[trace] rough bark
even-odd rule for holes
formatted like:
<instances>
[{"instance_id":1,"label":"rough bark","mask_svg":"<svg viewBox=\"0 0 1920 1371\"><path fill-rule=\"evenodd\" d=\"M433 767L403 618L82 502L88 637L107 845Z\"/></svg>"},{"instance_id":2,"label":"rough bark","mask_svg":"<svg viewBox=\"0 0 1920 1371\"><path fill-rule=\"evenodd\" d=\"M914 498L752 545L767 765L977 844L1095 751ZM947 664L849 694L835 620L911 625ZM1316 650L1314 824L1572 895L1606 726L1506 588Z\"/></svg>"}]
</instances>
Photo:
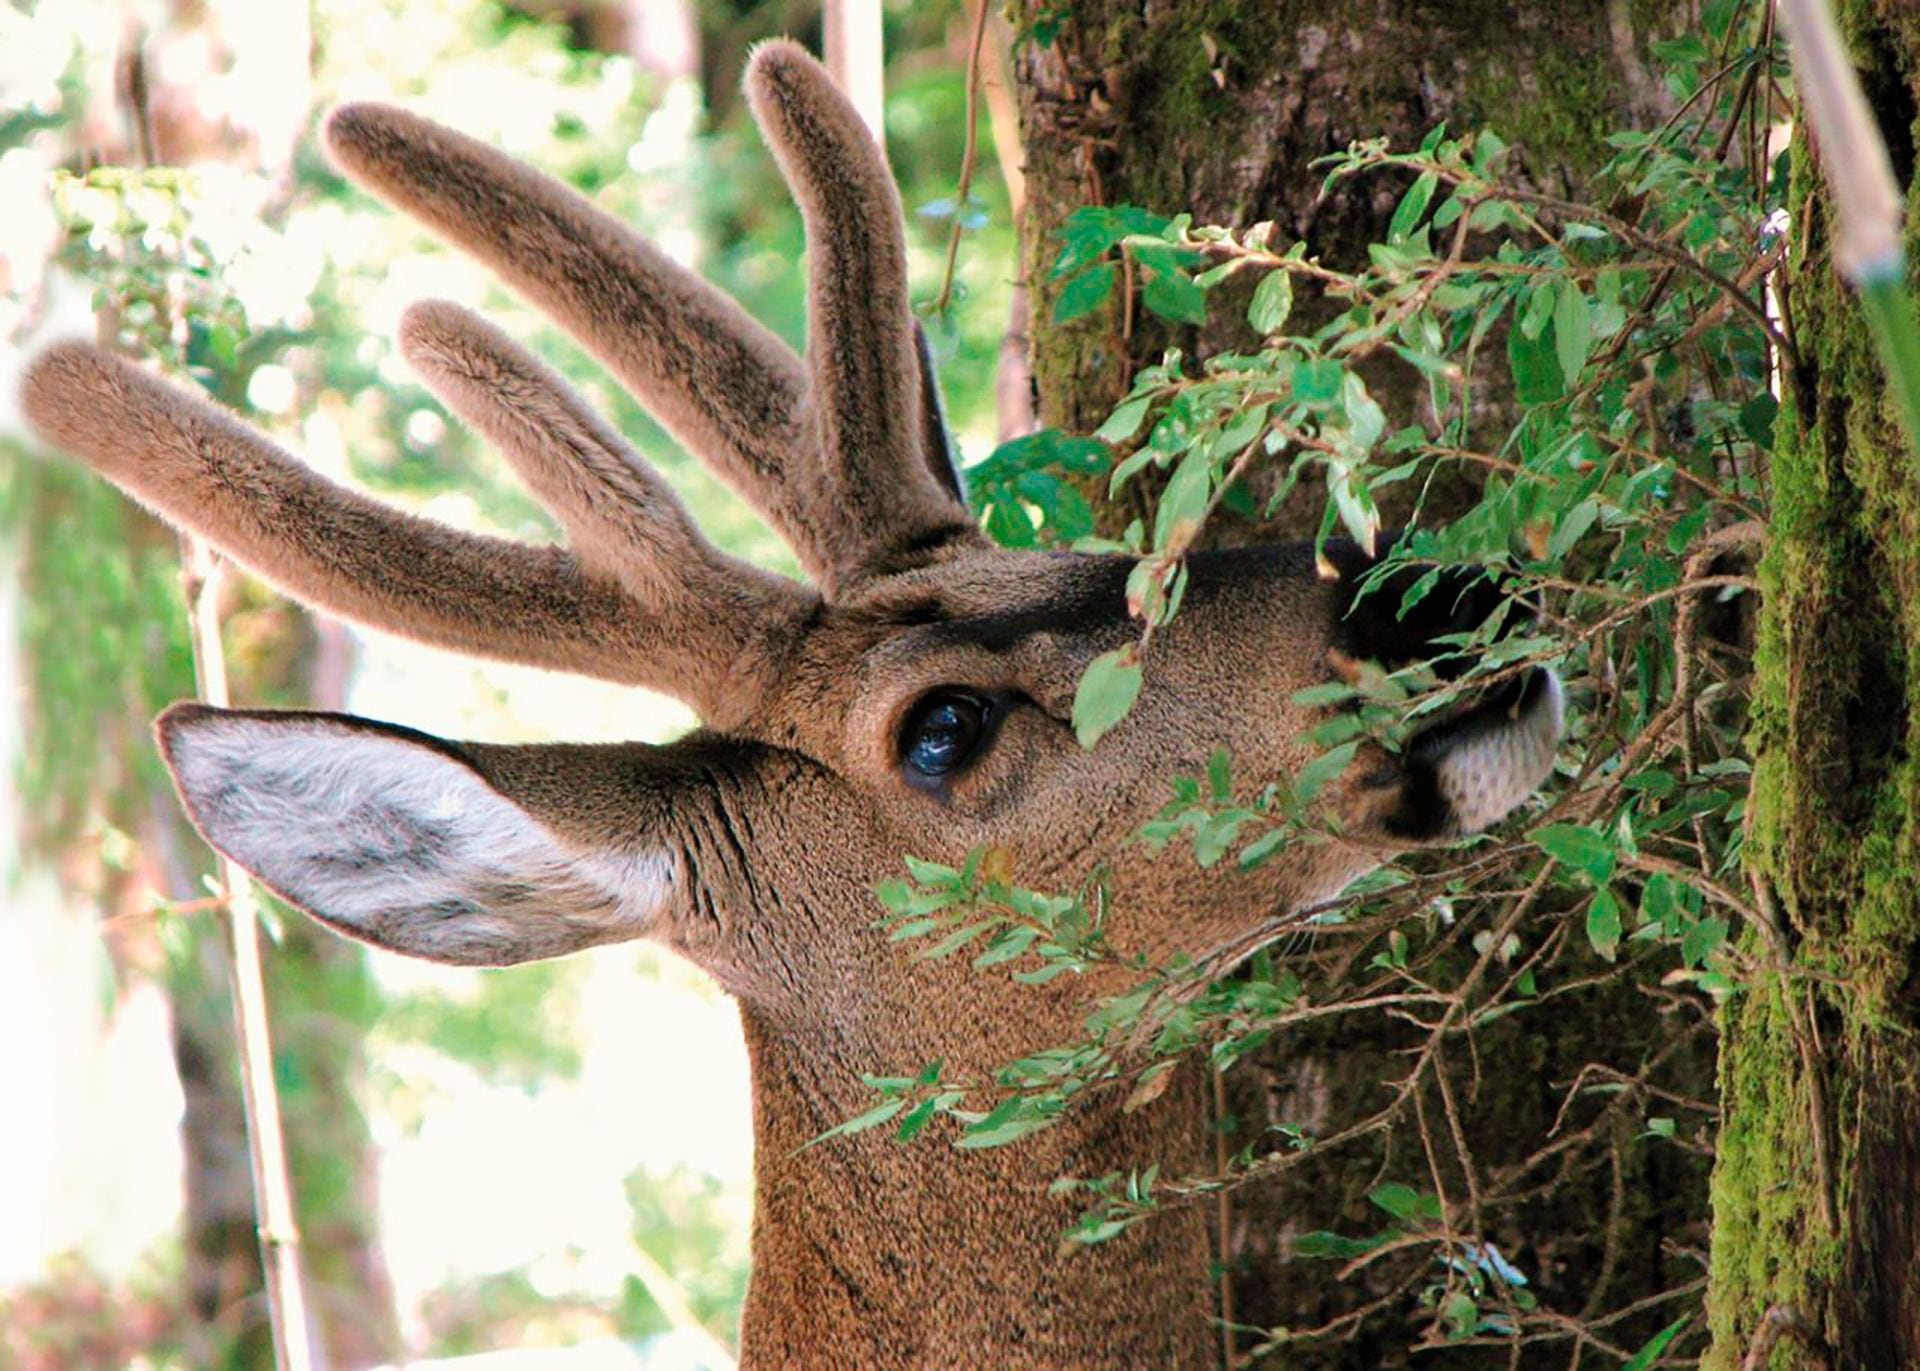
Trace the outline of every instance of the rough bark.
<instances>
[{"instance_id":1,"label":"rough bark","mask_svg":"<svg viewBox=\"0 0 1920 1371\"><path fill-rule=\"evenodd\" d=\"M1817 153L1803 138L1793 148L1797 223L1806 226L1791 273L1793 322L1805 366L1798 392L1811 403L1784 408L1773 467L1774 507L1757 656L1750 870L1777 910L1778 936L1750 930L1748 948L1772 969L1723 1013L1721 1081L1723 1120L1712 1190L1714 1222L1709 1310L1714 1340L1707 1367L1904 1367L1920 1365L1920 895L1920 679L1912 668L1920 645L1920 502L1914 457L1901 441L1858 306L1833 271ZM1920 106L1920 19L1904 0L1856 0L1836 6L1903 184L1912 185ZM1772 1310L1809 1331L1773 1340L1771 1354L1747 1361ZM1920 214L1910 214L1909 261L1920 261Z\"/></svg>"},{"instance_id":2,"label":"rough bark","mask_svg":"<svg viewBox=\"0 0 1920 1371\"><path fill-rule=\"evenodd\" d=\"M1665 94L1644 61L1647 37L1664 18L1670 30L1685 7L1676 0L1519 5L1483 0L1441 6L1414 0L1221 0L1182 4L1111 0L1067 6L1024 0L1013 8L1023 20L1070 7L1071 16L1052 45L1025 44L1016 61L1033 208L1024 233L1023 279L1033 288L1035 322L1049 321L1058 284L1048 279L1059 226L1078 205L1130 203L1204 223L1244 226L1270 220L1284 243L1303 239L1329 263L1359 263L1383 229L1406 182L1378 176L1327 197L1313 161L1358 139L1384 136L1408 148L1443 120L1457 130L1493 125L1518 146L1538 189L1566 195L1605 157L1604 134L1617 127L1653 125L1666 110ZM1170 343L1201 356L1248 342L1232 308L1217 308L1205 329L1175 329L1138 310L1098 312L1072 325L1037 329L1032 366L1041 424L1079 432L1097 427L1138 366L1157 360ZM1421 388L1403 369L1368 374L1390 411L1414 412ZM1326 318L1330 311L1306 296L1295 307L1301 319ZM1300 500L1281 523L1318 521Z\"/></svg>"},{"instance_id":3,"label":"rough bark","mask_svg":"<svg viewBox=\"0 0 1920 1371\"><path fill-rule=\"evenodd\" d=\"M1301 237L1330 264L1358 262L1383 229L1404 185L1381 179L1324 199L1312 159L1368 136L1410 147L1441 120L1457 131L1490 124L1521 145L1526 169L1543 190L1574 194L1603 156L1607 130L1658 122L1662 92L1642 61L1647 42L1683 22L1682 5L1460 3L1444 7L1398 0L1340 4L1231 0L1173 5L1124 0L1076 0L1053 45L1027 44L1016 56L1029 194L1022 276L1033 294L1033 375L1042 423L1082 432L1097 426L1137 369L1173 342L1193 356L1247 344L1222 308L1204 330L1172 331L1148 315L1123 328L1120 310L1052 327L1054 231L1077 205L1130 203L1236 227L1272 220L1282 243ZM1712 1047L1684 1009L1622 981L1547 1017L1514 1016L1478 1033L1449 1058L1471 1153L1487 1174L1519 1178L1524 1161L1551 1138L1591 1127L1594 1144L1530 1176L1526 1199L1488 1218L1485 1235L1527 1270L1548 1307L1596 1316L1695 1278L1705 1238L1704 1163L1679 1149L1633 1145L1643 1112L1579 1105L1557 1118L1571 1084L1590 1061L1632 1072L1657 1059L1664 1082L1697 1098L1711 1095ZM1384 1265L1336 1280L1334 1263L1289 1260L1289 1236L1311 1230L1370 1231L1368 1188L1420 1168L1419 1142L1401 1135L1330 1154L1238 1198L1228 1221L1234 1316L1243 1323L1305 1330L1388 1291ZM1286 1121L1320 1134L1378 1108L1417 1034L1389 1020L1361 1032L1349 1019L1338 1032L1299 1033L1228 1077L1230 1144L1257 1143L1269 1125ZM1410 1355L1409 1299L1340 1340L1292 1343L1264 1364L1291 1367L1483 1366L1488 1349ZM1685 1306L1663 1306L1610 1328L1609 1339L1632 1349ZM1304 494L1281 523L1299 532L1318 520L1320 502ZM1383 376L1377 389L1390 412L1417 404L1410 388ZM1017 23L1063 9L1035 1L1013 6ZM1138 511L1110 511L1113 530Z\"/></svg>"}]
</instances>

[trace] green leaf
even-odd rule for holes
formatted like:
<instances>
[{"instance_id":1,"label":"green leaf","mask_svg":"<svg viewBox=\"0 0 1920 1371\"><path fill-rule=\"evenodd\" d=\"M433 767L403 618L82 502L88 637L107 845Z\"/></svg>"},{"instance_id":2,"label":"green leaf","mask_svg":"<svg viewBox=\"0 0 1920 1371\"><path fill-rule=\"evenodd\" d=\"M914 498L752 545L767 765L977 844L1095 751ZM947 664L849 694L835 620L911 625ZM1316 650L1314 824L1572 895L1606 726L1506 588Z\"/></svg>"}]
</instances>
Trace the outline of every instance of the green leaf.
<instances>
[{"instance_id":1,"label":"green leaf","mask_svg":"<svg viewBox=\"0 0 1920 1371\"><path fill-rule=\"evenodd\" d=\"M900 1142L910 1142L939 1111L942 1097L934 1096L926 1099L909 1111L898 1127L895 1139Z\"/></svg>"},{"instance_id":2,"label":"green leaf","mask_svg":"<svg viewBox=\"0 0 1920 1371\"><path fill-rule=\"evenodd\" d=\"M954 886L960 881L960 872L955 868L909 855L903 858L914 880L922 885L933 886Z\"/></svg>"},{"instance_id":3,"label":"green leaf","mask_svg":"<svg viewBox=\"0 0 1920 1371\"><path fill-rule=\"evenodd\" d=\"M1621 909L1618 901L1609 888L1603 887L1595 893L1588 909L1586 924L1587 936L1595 951L1609 963L1615 960L1622 931Z\"/></svg>"},{"instance_id":4,"label":"green leaf","mask_svg":"<svg viewBox=\"0 0 1920 1371\"><path fill-rule=\"evenodd\" d=\"M1556 301L1555 283L1550 279L1528 289L1525 306L1516 311L1517 325L1521 333L1530 341L1537 341L1553 317Z\"/></svg>"},{"instance_id":5,"label":"green leaf","mask_svg":"<svg viewBox=\"0 0 1920 1371\"><path fill-rule=\"evenodd\" d=\"M1726 921L1715 918L1702 918L1689 927L1682 937L1681 953L1684 963L1691 968L1701 967L1710 955L1724 944L1729 928Z\"/></svg>"},{"instance_id":6,"label":"green leaf","mask_svg":"<svg viewBox=\"0 0 1920 1371\"><path fill-rule=\"evenodd\" d=\"M1532 841L1567 866L1586 875L1597 884L1609 879L1615 866L1616 856L1613 845L1595 829L1582 825L1560 823L1543 827L1530 834Z\"/></svg>"},{"instance_id":7,"label":"green leaf","mask_svg":"<svg viewBox=\"0 0 1920 1371\"><path fill-rule=\"evenodd\" d=\"M1293 303L1293 284L1290 272L1282 268L1269 271L1256 288L1248 309L1248 322L1261 336L1269 336L1279 332L1289 317Z\"/></svg>"},{"instance_id":8,"label":"green leaf","mask_svg":"<svg viewBox=\"0 0 1920 1371\"><path fill-rule=\"evenodd\" d=\"M1156 215L1136 206L1121 205L1112 207L1092 206L1076 208L1055 235L1064 243L1052 269L1053 277L1061 277L1095 261L1124 239L1134 235L1158 236L1171 222L1164 216Z\"/></svg>"},{"instance_id":9,"label":"green leaf","mask_svg":"<svg viewBox=\"0 0 1920 1371\"><path fill-rule=\"evenodd\" d=\"M1305 404L1321 406L1330 405L1341 398L1345 371L1343 364L1336 359L1319 358L1299 364L1293 372L1292 385L1295 398Z\"/></svg>"},{"instance_id":10,"label":"green leaf","mask_svg":"<svg viewBox=\"0 0 1920 1371\"><path fill-rule=\"evenodd\" d=\"M1422 1203L1423 1197L1411 1187L1400 1183L1387 1183L1368 1191L1368 1197L1371 1202L1397 1219L1408 1221L1424 1216L1426 1208Z\"/></svg>"},{"instance_id":11,"label":"green leaf","mask_svg":"<svg viewBox=\"0 0 1920 1371\"><path fill-rule=\"evenodd\" d=\"M1249 844L1239 853L1238 864L1243 871L1258 867L1283 848L1293 835L1287 828L1279 827L1271 830Z\"/></svg>"},{"instance_id":12,"label":"green leaf","mask_svg":"<svg viewBox=\"0 0 1920 1371\"><path fill-rule=\"evenodd\" d=\"M805 1144L804 1150L835 1137L851 1135L875 1127L888 1121L898 1114L906 1107L908 1100L904 1097L889 1100L828 1130Z\"/></svg>"},{"instance_id":13,"label":"green leaf","mask_svg":"<svg viewBox=\"0 0 1920 1371\"><path fill-rule=\"evenodd\" d=\"M1024 1117L1015 1117L987 1127L985 1121L968 1129L956 1142L956 1146L965 1149L979 1149L999 1147L1052 1125L1056 1119L1042 1115L1031 1115Z\"/></svg>"},{"instance_id":14,"label":"green leaf","mask_svg":"<svg viewBox=\"0 0 1920 1371\"><path fill-rule=\"evenodd\" d=\"M1224 803L1232 799L1231 759L1227 748L1221 747L1214 750L1209 757L1207 771L1210 795L1215 803Z\"/></svg>"},{"instance_id":15,"label":"green leaf","mask_svg":"<svg viewBox=\"0 0 1920 1371\"><path fill-rule=\"evenodd\" d=\"M1697 65L1707 60L1710 54L1703 40L1697 34L1687 33L1675 38L1656 41L1650 45L1653 55L1661 61L1677 65Z\"/></svg>"},{"instance_id":16,"label":"green leaf","mask_svg":"<svg viewBox=\"0 0 1920 1371\"><path fill-rule=\"evenodd\" d=\"M1762 391L1745 403L1739 412L1739 421L1742 429L1754 444L1764 450L1771 451L1774 445L1774 427L1779 408L1778 400L1769 392Z\"/></svg>"},{"instance_id":17,"label":"green leaf","mask_svg":"<svg viewBox=\"0 0 1920 1371\"><path fill-rule=\"evenodd\" d=\"M1155 508L1154 549L1163 550L1177 546L1183 549L1191 539L1205 515L1212 493L1212 465L1201 450L1196 449L1188 452L1175 470Z\"/></svg>"},{"instance_id":18,"label":"green leaf","mask_svg":"<svg viewBox=\"0 0 1920 1371\"><path fill-rule=\"evenodd\" d=\"M1117 444L1125 442L1133 437L1138 430L1151 405L1153 396L1145 395L1122 401L1095 433L1096 437L1108 443Z\"/></svg>"},{"instance_id":19,"label":"green leaf","mask_svg":"<svg viewBox=\"0 0 1920 1371\"><path fill-rule=\"evenodd\" d=\"M1294 778L1294 794L1302 805L1309 803L1326 783L1344 772L1358 748L1358 739L1342 744L1320 755L1301 769Z\"/></svg>"},{"instance_id":20,"label":"green leaf","mask_svg":"<svg viewBox=\"0 0 1920 1371\"><path fill-rule=\"evenodd\" d=\"M1120 722L1132 708L1140 691L1143 676L1137 644L1131 644L1103 653L1090 663L1079 681L1072 710L1074 729L1083 748L1091 749L1103 735Z\"/></svg>"},{"instance_id":21,"label":"green leaf","mask_svg":"<svg viewBox=\"0 0 1920 1371\"><path fill-rule=\"evenodd\" d=\"M1678 783L1670 772L1658 769L1649 769L1632 774L1622 780L1622 788L1633 792L1646 794L1658 798L1670 797L1675 791Z\"/></svg>"},{"instance_id":22,"label":"green leaf","mask_svg":"<svg viewBox=\"0 0 1920 1371\"><path fill-rule=\"evenodd\" d=\"M1419 176L1405 194L1396 209L1390 222L1387 235L1389 243L1400 243L1410 235L1424 216L1438 184L1438 175L1432 171L1426 171Z\"/></svg>"},{"instance_id":23,"label":"green leaf","mask_svg":"<svg viewBox=\"0 0 1920 1371\"><path fill-rule=\"evenodd\" d=\"M1508 356L1517 399L1523 404L1534 405L1549 403L1560 398L1564 391L1565 373L1560 361L1553 329L1549 326L1536 338L1528 338L1523 328L1515 327L1508 332Z\"/></svg>"},{"instance_id":24,"label":"green leaf","mask_svg":"<svg viewBox=\"0 0 1920 1371\"><path fill-rule=\"evenodd\" d=\"M1029 926L1018 926L997 937L986 950L974 959L972 965L977 969L983 969L1014 960L1026 952L1041 935L1040 929Z\"/></svg>"},{"instance_id":25,"label":"green leaf","mask_svg":"<svg viewBox=\"0 0 1920 1371\"><path fill-rule=\"evenodd\" d=\"M1069 279L1055 298L1051 320L1056 324L1065 324L1086 316L1103 306L1112 297L1117 268L1110 262L1102 262Z\"/></svg>"},{"instance_id":26,"label":"green leaf","mask_svg":"<svg viewBox=\"0 0 1920 1371\"><path fill-rule=\"evenodd\" d=\"M1377 1234L1365 1239L1355 1239L1327 1231L1313 1231L1293 1237L1290 1247L1294 1257L1348 1259L1367 1255L1397 1235L1392 1232Z\"/></svg>"},{"instance_id":27,"label":"green leaf","mask_svg":"<svg viewBox=\"0 0 1920 1371\"><path fill-rule=\"evenodd\" d=\"M1184 272L1176 268L1152 272L1142 292L1142 303L1152 312L1175 322L1199 325L1205 323L1207 315L1207 292Z\"/></svg>"},{"instance_id":28,"label":"green leaf","mask_svg":"<svg viewBox=\"0 0 1920 1371\"><path fill-rule=\"evenodd\" d=\"M992 926L992 920L978 922L954 930L938 943L920 954L925 960L941 960L972 941Z\"/></svg>"},{"instance_id":29,"label":"green leaf","mask_svg":"<svg viewBox=\"0 0 1920 1371\"><path fill-rule=\"evenodd\" d=\"M1646 1343L1625 1363L1621 1366L1620 1371L1646 1371L1658 1361L1667 1348L1692 1320L1690 1314L1675 1321L1657 1333Z\"/></svg>"},{"instance_id":30,"label":"green leaf","mask_svg":"<svg viewBox=\"0 0 1920 1371\"><path fill-rule=\"evenodd\" d=\"M1591 351L1592 337L1592 319L1587 299L1576 282L1563 279L1556 290L1553 320L1556 353L1568 387L1576 386Z\"/></svg>"}]
</instances>

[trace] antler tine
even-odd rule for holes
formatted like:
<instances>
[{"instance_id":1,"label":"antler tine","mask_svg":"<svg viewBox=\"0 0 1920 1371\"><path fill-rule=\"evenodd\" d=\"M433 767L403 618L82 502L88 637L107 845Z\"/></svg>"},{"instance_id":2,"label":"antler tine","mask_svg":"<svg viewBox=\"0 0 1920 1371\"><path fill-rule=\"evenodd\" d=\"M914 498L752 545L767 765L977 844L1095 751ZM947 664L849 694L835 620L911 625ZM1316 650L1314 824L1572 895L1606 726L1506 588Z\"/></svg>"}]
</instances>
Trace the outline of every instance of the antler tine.
<instances>
[{"instance_id":1,"label":"antler tine","mask_svg":"<svg viewBox=\"0 0 1920 1371\"><path fill-rule=\"evenodd\" d=\"M610 577L585 573L570 552L466 533L398 511L327 480L248 426L96 346L65 343L45 351L28 369L22 390L26 416L47 441L76 455L170 522L198 534L295 598L333 614L453 650L632 684L667 688L731 664L685 661L686 626L651 617Z\"/></svg>"},{"instance_id":2,"label":"antler tine","mask_svg":"<svg viewBox=\"0 0 1920 1371\"><path fill-rule=\"evenodd\" d=\"M878 147L824 68L796 44L779 40L760 46L749 63L745 84L752 107L804 214L810 262L808 358L829 496L843 512L848 533L831 551L838 579L849 580L913 565L943 543L980 536L968 512L936 481L922 452L920 381L907 289L904 221L897 192Z\"/></svg>"},{"instance_id":3,"label":"antler tine","mask_svg":"<svg viewBox=\"0 0 1920 1371\"><path fill-rule=\"evenodd\" d=\"M553 372L484 319L448 301L424 301L409 308L399 330L402 352L427 384L461 417L500 448L532 492L560 519L576 552L587 566L615 575L646 613L675 625L674 650L656 652L668 691L692 702L709 723L727 727L758 697L756 662L779 626L809 613L817 598L811 590L722 553L703 537L669 487Z\"/></svg>"},{"instance_id":4,"label":"antler tine","mask_svg":"<svg viewBox=\"0 0 1920 1371\"><path fill-rule=\"evenodd\" d=\"M680 440L768 518L812 575L829 575L832 532L815 467L805 368L791 350L732 301L570 189L470 138L400 109L376 104L347 104L334 111L325 128L333 158L352 179L480 260L580 339Z\"/></svg>"}]
</instances>

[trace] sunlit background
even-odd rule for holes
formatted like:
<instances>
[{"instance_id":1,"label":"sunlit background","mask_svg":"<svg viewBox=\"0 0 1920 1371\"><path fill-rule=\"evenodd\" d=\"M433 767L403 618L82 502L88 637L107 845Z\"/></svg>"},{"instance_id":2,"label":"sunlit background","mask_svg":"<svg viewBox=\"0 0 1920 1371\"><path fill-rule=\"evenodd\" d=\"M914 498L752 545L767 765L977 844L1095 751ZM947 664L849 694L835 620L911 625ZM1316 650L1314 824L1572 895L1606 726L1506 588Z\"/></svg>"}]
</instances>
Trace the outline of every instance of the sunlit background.
<instances>
[{"instance_id":1,"label":"sunlit background","mask_svg":"<svg viewBox=\"0 0 1920 1371\"><path fill-rule=\"evenodd\" d=\"M753 41L785 31L819 44L817 5L736 0L520 4L406 0L32 0L0 7L0 836L0 1114L0 1368L261 1366L263 1359L218 917L206 908L206 859L179 818L144 731L155 706L193 690L172 537L94 480L38 450L22 427L14 389L25 357L51 338L96 335L96 312L326 471L451 524L549 541L548 519L411 379L391 340L401 310L426 295L471 303L552 358L667 472L712 537L756 562L791 571L785 550L553 330L457 257L338 180L315 146L317 116L344 98L397 99L567 178L801 343L800 226L737 97L738 68ZM270 993L318 1328L339 1368L486 1353L465 1366L631 1366L726 1366L745 1280L750 1201L749 1089L733 1007L701 974L661 953L630 946L501 973L453 970L376 956L276 915ZM683 707L640 692L459 659L382 636L311 622L236 574L221 592L238 703L340 708L453 736L495 740L664 740L693 725ZM907 198L919 299L935 294L955 209L967 220L957 307L933 328L957 428L976 457L994 443L992 375L1007 316L1013 230L984 110L979 204L953 205L964 131L964 16L958 3L887 6L885 134ZM177 181L99 173L152 162L188 168Z\"/></svg>"}]
</instances>

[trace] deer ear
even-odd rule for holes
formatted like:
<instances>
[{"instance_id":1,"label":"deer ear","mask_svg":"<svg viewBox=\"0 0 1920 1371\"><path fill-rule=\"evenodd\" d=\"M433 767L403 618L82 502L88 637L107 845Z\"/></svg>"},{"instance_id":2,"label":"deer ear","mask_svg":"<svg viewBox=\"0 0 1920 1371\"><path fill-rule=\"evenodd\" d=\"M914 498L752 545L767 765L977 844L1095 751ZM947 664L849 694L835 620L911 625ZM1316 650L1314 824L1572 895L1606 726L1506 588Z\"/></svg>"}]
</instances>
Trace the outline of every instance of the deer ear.
<instances>
[{"instance_id":1,"label":"deer ear","mask_svg":"<svg viewBox=\"0 0 1920 1371\"><path fill-rule=\"evenodd\" d=\"M199 705L175 705L157 721L162 748L190 816L209 842L283 897L340 933L400 953L448 964L503 965L562 955L595 945L655 934L674 942L669 914L680 879L675 849L644 831L619 841L591 818L596 802L611 805L624 780L645 770L640 748L511 748L453 744L401 728L327 714L222 711Z\"/></svg>"},{"instance_id":2,"label":"deer ear","mask_svg":"<svg viewBox=\"0 0 1920 1371\"><path fill-rule=\"evenodd\" d=\"M922 455L934 479L960 507L969 508L969 499L960 463L960 454L953 440L930 338L922 322L915 318L914 331L921 402L920 418Z\"/></svg>"}]
</instances>

